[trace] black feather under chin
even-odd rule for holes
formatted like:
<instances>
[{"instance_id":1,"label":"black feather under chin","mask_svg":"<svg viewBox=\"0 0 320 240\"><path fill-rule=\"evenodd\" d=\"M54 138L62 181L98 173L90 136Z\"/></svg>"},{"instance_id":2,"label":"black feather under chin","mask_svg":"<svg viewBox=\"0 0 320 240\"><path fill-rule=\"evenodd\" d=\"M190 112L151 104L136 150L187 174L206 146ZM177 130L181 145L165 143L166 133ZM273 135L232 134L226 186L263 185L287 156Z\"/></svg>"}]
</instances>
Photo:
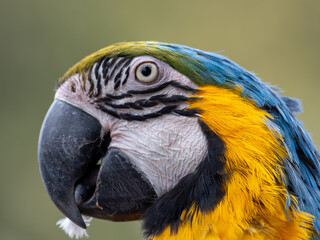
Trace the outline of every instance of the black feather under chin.
<instances>
[{"instance_id":1,"label":"black feather under chin","mask_svg":"<svg viewBox=\"0 0 320 240\"><path fill-rule=\"evenodd\" d=\"M149 208L147 210L142 217L144 234L147 238L158 235L164 230L166 226L170 225L172 231L176 233L181 222L181 215L184 210L187 210L194 206L196 207L196 211L206 212L214 209L224 196L223 185L227 177L227 175L224 169L224 155L225 149L223 141L202 121L199 120L199 123L206 136L208 145L208 151L203 161L198 166L194 172L182 178L176 186L170 191L162 196Z\"/></svg>"}]
</instances>

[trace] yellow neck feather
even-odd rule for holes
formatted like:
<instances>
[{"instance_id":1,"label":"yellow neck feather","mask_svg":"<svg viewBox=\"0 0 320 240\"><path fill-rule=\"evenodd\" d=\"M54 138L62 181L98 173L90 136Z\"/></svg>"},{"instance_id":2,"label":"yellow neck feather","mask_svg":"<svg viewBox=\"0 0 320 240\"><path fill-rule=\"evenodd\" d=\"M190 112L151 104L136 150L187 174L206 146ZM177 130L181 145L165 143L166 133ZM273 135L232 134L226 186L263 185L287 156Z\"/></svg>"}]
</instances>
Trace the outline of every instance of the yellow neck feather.
<instances>
[{"instance_id":1,"label":"yellow neck feather","mask_svg":"<svg viewBox=\"0 0 320 240\"><path fill-rule=\"evenodd\" d=\"M179 227L177 233L172 233L168 225L160 235L153 238L157 240L164 239L168 240L179 239L189 240L202 239L221 239L225 240L236 239L309 239L311 234L313 216L299 211L296 206L296 198L291 195L292 203L289 209L285 209L287 194L283 181L284 177L281 164L281 159L285 159L287 155L281 136L271 123L271 115L260 109L251 101L240 97L240 90L229 90L213 86L204 86L197 94L201 99L191 104L191 108L198 108L202 110L201 118L223 141L225 145L225 169L230 176L224 186L225 196L212 212L203 213L195 210L195 207L184 212L181 217L182 222Z\"/></svg>"}]
</instances>

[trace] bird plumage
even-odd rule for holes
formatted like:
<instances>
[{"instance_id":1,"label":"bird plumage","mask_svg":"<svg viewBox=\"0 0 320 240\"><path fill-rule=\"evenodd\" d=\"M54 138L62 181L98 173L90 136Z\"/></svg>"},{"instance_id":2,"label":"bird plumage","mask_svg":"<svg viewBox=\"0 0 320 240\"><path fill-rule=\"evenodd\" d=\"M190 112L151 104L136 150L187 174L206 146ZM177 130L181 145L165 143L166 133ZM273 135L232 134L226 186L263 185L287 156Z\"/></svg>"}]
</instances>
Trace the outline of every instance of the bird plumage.
<instances>
[{"instance_id":1,"label":"bird plumage","mask_svg":"<svg viewBox=\"0 0 320 240\"><path fill-rule=\"evenodd\" d=\"M167 64L193 82L199 89L185 88L191 94L184 100L189 106L184 116L198 117L208 141L207 158L190 174L181 179L173 189L159 197L146 211L143 217L146 236L151 239L310 239L318 239L320 232L320 156L308 134L293 113L300 112L300 105L297 100L282 96L277 89L260 81L256 76L225 57L215 53L211 53L176 44L153 42L132 42L115 44L91 54L67 71L57 84L60 86L77 74L83 77L85 86L91 71L97 82L91 93L100 92L96 88L103 77L102 65L107 67L109 61L119 61L112 67L129 66L133 58L141 56L151 56ZM106 108L107 113L117 118L132 121L142 121L157 117L162 114L178 114L180 110L163 110L154 115L133 116L112 112ZM135 91L136 94L152 94L152 90ZM121 85L115 81L114 90ZM119 71L118 79L123 72ZM131 93L127 92L115 97Z\"/></svg>"}]
</instances>

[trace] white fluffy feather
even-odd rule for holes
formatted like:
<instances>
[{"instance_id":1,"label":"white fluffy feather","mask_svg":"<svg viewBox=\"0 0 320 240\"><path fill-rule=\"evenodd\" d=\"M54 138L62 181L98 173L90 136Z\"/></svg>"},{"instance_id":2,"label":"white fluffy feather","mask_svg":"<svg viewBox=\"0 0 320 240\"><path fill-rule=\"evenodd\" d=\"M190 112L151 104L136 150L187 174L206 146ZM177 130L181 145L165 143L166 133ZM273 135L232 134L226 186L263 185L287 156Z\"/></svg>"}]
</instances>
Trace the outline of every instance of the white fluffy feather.
<instances>
[{"instance_id":1,"label":"white fluffy feather","mask_svg":"<svg viewBox=\"0 0 320 240\"><path fill-rule=\"evenodd\" d=\"M89 236L87 233L86 229L84 229L74 223L69 219L67 217L62 219L61 219L55 224L57 225L71 238L75 238L77 239L85 237L88 238ZM92 217L89 217L82 215L84 221L87 227L90 226L90 222L92 221Z\"/></svg>"}]
</instances>

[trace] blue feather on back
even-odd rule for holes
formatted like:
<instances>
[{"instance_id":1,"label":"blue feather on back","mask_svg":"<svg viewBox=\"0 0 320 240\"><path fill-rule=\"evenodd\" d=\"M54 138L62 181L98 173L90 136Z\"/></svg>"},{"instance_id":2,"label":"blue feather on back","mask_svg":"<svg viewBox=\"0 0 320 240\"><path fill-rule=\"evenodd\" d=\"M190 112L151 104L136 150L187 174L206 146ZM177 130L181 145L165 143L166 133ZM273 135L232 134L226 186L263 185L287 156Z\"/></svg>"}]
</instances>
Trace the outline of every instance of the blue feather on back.
<instances>
[{"instance_id":1,"label":"blue feather on back","mask_svg":"<svg viewBox=\"0 0 320 240\"><path fill-rule=\"evenodd\" d=\"M177 52L185 56L180 60L192 66L193 72L186 76L200 84L208 84L221 86L227 88L234 88L239 85L243 89L242 96L251 99L260 107L272 115L274 124L279 128L280 133L284 139L288 153L290 159L284 159L283 163L286 176L285 183L289 191L297 196L299 200L299 208L303 211L307 212L315 216L314 227L319 234L320 232L320 156L309 136L298 119L292 113L298 113L302 111L301 105L299 100L282 96L272 87L262 82L256 76L225 57L215 53L211 53L184 46L172 44L161 44L161 48L165 49L169 52ZM289 206L291 201L288 193L287 205Z\"/></svg>"}]
</instances>

